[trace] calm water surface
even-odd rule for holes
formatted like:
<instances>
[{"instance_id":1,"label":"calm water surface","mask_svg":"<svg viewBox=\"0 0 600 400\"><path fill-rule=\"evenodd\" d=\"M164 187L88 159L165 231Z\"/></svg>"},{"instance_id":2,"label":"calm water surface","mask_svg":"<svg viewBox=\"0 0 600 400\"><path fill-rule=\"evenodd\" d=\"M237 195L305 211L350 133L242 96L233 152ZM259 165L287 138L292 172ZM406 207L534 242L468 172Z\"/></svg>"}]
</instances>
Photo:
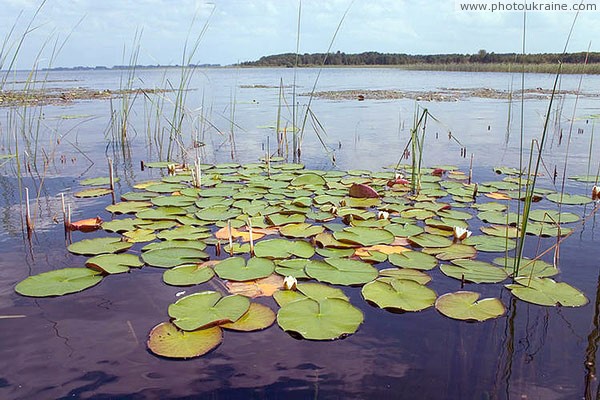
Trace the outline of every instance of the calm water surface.
<instances>
[{"instance_id":1,"label":"calm water surface","mask_svg":"<svg viewBox=\"0 0 600 400\"><path fill-rule=\"evenodd\" d=\"M508 310L504 317L483 323L462 323L443 317L432 308L419 313L394 314L366 305L358 288L344 288L352 303L362 309L366 319L357 333L343 340L328 342L296 341L276 326L261 332L245 334L225 331L223 344L202 358L185 361L159 359L146 350L146 336L152 327L167 318L167 308L181 289L190 292L213 289L210 283L183 289L162 284L162 270L149 267L104 279L101 284L83 292L62 297L34 299L14 294L14 285L29 275L60 268L82 266L86 258L65 251L58 194L63 193L73 208L73 220L99 215L111 219L104 209L111 199L74 199L80 179L107 175L106 157L116 159L117 193L126 193L136 181L160 178L159 171L140 171L140 161L159 160L158 145L152 129L152 103L141 95L133 101L126 149L118 145L110 131L111 101L89 100L44 108L37 142L22 137L18 127L32 128L23 112L0 108L0 155L15 151L15 137L19 137L23 183L37 200L33 211L37 230L30 244L23 238L16 162L7 162L0 171L0 399L90 398L333 399L361 398L422 399L589 399L597 397L596 361L599 332L598 309L599 250L598 223L593 216L561 245L560 275L555 278L580 288L591 302L580 308L546 308L515 300L501 285L467 285L465 289L500 298ZM229 134L233 120L236 146L235 162L255 162L264 154L268 136L274 152L274 132L281 79L285 87L285 101L292 105L292 69L210 69L197 71L187 91L185 130L178 153L194 154L192 140L201 140L205 145L199 154L204 163L231 162ZM300 159L310 168L378 170L398 162L409 137L417 103L413 100L338 101L314 99L310 108L325 130L326 151L308 122ZM456 102L419 102L437 119L428 121L424 161L427 165L454 164L467 171L473 153L475 181L494 180L493 165L519 165L521 102L494 99L466 98ZM568 95L554 101L540 186L555 189L550 178L556 168L558 189L564 175L596 173L600 159L593 140L594 116L600 115L600 103L596 97ZM445 88L509 90L510 85L520 86L521 75L497 73L421 72L390 69L327 69L322 72L316 90L387 89L410 91L435 91ZM116 90L120 87L120 71L50 72L45 86L56 88L79 87ZM549 100L526 100L523 105L525 147L541 135ZM178 85L179 71L138 70L133 87L164 87L165 81ZM461 284L433 270L431 287L439 294L459 290ZM297 71L296 93L311 92L318 70L306 69ZM525 88L552 88L554 76L533 73L525 76ZM529 256L552 245L554 240L529 238L525 249ZM587 94L600 94L600 77L584 77L581 88ZM591 186L566 180L568 193L588 194ZM562 90L577 90L580 76L562 76ZM592 207L570 206L563 208L582 216L590 214ZM172 94L166 94L163 113L170 118ZM281 119L291 127L291 109L284 106ZM302 110L309 97L295 97ZM261 298L260 302L277 309L273 300ZM73 241L91 236L75 232ZM112 99L113 108L120 109L120 99ZM467 147L468 157L461 157L461 147ZM543 207L557 207L546 200ZM480 227L471 219L473 231ZM460 142L448 138L448 131Z\"/></svg>"}]
</instances>

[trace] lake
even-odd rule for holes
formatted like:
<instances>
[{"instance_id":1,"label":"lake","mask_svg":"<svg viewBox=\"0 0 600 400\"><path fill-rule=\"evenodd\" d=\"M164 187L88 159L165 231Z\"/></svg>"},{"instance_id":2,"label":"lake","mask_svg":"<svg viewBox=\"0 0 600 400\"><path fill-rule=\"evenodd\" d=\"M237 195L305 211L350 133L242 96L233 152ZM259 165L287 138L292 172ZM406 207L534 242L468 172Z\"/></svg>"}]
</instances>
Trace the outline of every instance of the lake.
<instances>
[{"instance_id":1,"label":"lake","mask_svg":"<svg viewBox=\"0 0 600 400\"><path fill-rule=\"evenodd\" d=\"M268 151L277 156L276 122L279 109L291 145L294 117L301 126L314 85L317 92L348 91L364 92L364 100L353 98L337 100L328 95L312 97L299 159L308 169L389 171L388 167L411 162L403 157L415 119L428 109L423 158L424 166L453 165L468 174L472 158L474 182L501 180L494 167L519 167L522 123L525 166L533 138L540 139L547 113L551 112L537 186L560 192L563 179L575 175L597 175L600 160L594 130L600 110L600 76L561 76L558 88L562 93L549 107L554 75L414 71L386 68L287 69L283 68L213 68L196 70L180 93L186 97L182 108L175 108L177 92L131 93L125 106L121 98L80 100L37 107L0 108L0 156L19 152L20 167L13 158L0 158L0 322L0 397L6 399L79 398L182 398L269 399L273 398L508 399L590 399L598 397L599 385L596 375L600 319L599 237L594 205L564 205L561 210L577 214L582 221L567 225L576 231L560 244L559 274L553 279L576 286L590 301L583 307L545 307L518 300L501 284L464 284L465 289L500 299L508 311L502 317L475 324L446 318L431 307L420 312L392 313L365 303L360 288L339 286L365 317L357 332L337 341L296 340L277 326L247 334L227 331L220 347L197 359L177 360L154 356L146 347L148 331L167 318L167 307L185 293L216 289L213 282L185 288L163 284L163 269L146 267L106 278L97 287L63 297L35 298L18 295L13 287L28 276L60 268L82 267L87 258L67 252L63 232L60 193L71 207L73 221L97 216L110 221L110 197L75 198L81 180L108 175L107 158L114 160L117 195L131 191L134 183L164 177L164 170L141 168L141 163L165 160L173 116L183 109L181 134L171 141L173 158L191 163L257 163ZM149 89L179 87L181 69L127 71L65 71L39 72L35 87L67 93L76 88L117 91L131 78L130 88ZM461 289L461 281L447 278L438 267L430 271L432 288L439 295ZM23 231L21 186L29 188L35 232L29 241ZM527 236L524 254L530 258L556 244L556 238ZM593 184L564 179L565 192L589 196ZM10 73L5 89L22 89L28 73ZM123 107L129 109L126 138L110 127L120 124ZM532 96L508 98L507 93L522 87ZM102 234L72 232L73 242ZM275 300L265 296L257 301L277 311ZM377 91L395 91L401 98L374 96ZM468 223L474 233L485 224L475 218ZM544 198L539 206L554 210L558 206ZM432 93L444 95L443 101L424 101ZM480 255L486 261L504 254L490 253ZM210 245L211 259L221 258ZM551 263L553 251L541 258ZM376 268L391 267L386 261Z\"/></svg>"}]
</instances>

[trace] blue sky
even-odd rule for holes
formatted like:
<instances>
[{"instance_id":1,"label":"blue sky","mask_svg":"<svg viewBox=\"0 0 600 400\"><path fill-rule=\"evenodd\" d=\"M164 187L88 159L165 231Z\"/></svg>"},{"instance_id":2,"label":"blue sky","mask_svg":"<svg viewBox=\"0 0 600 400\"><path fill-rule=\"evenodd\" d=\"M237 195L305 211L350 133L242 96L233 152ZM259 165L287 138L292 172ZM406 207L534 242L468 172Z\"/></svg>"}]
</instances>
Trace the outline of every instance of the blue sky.
<instances>
[{"instance_id":1,"label":"blue sky","mask_svg":"<svg viewBox=\"0 0 600 400\"><path fill-rule=\"evenodd\" d=\"M295 51L299 0L119 0L47 0L33 23L34 30L27 35L17 61L17 68L30 68L37 58L41 67L45 67L55 43L64 43L52 66L84 66L128 64L129 56L123 57L124 47L128 55L133 43L136 30L141 30L139 64L176 64L181 62L186 37L195 40L208 20L208 27L193 62L228 65L240 61L254 60L264 55ZM497 52L521 52L523 15L517 12L491 13L455 11L455 0L354 0L332 49L351 53L369 51L417 54L456 53L475 53L480 49ZM352 0L302 0L300 53L326 52L340 19ZM538 12L527 15L526 52L562 52L574 16L573 12ZM0 0L0 38L4 39L16 21L15 39L22 33L39 5L40 0ZM586 51L591 40L600 37L600 11L580 13L568 51ZM591 51L599 51L598 43L591 42ZM8 45L15 43L3 40Z\"/></svg>"}]
</instances>

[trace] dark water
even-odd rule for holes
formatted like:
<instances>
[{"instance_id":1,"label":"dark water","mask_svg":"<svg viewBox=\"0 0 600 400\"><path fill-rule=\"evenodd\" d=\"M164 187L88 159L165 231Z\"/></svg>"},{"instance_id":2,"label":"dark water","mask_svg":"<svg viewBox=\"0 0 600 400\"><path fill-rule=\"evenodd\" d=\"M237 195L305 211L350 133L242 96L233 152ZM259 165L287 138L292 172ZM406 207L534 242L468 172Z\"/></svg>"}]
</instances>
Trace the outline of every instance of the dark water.
<instances>
[{"instance_id":1,"label":"dark water","mask_svg":"<svg viewBox=\"0 0 600 400\"><path fill-rule=\"evenodd\" d=\"M597 396L596 362L599 331L598 305L599 255L598 221L593 216L561 245L558 281L568 282L583 291L591 302L580 308L542 307L516 300L500 285L465 285L465 289L500 298L508 310L502 318L482 323L457 322L442 316L433 308L417 313L394 314L366 305L358 288L344 288L352 303L362 309L366 318L357 333L339 341L317 342L293 339L276 326L257 333L225 332L222 345L202 358L178 362L157 357L146 350L146 336L152 327L167 318L167 307L182 289L188 293L215 288L208 283L191 288L170 287L161 282L163 270L148 267L104 279L99 285L80 293L56 298L31 299L14 294L14 285L27 276L54 269L82 266L86 258L67 253L62 229L59 194L63 192L73 208L73 220L99 215L110 220L110 214L103 210L111 199L74 199L79 179L107 175L106 156L115 159L119 194L128 191L133 182L161 176L157 171L140 171L139 160L157 160L156 145L145 133L144 99L136 99L128 152L116 145L107 129L111 109L108 101L85 101L65 106L46 106L38 147L19 138L24 185L31 191L36 232L30 243L23 236L16 162L8 162L0 170L0 399L96 398L321 399L369 398L414 399L591 399ZM335 150L337 165L333 165L312 132L306 135L302 160L309 168L378 170L398 161L408 137L416 103L408 100L359 101L313 100L313 110L327 130L326 144ZM497 179L490 166L518 162L518 106L513 109L513 134L505 141L508 104L505 100L468 99L452 103L423 103L441 122L429 126L425 163L449 163L468 171L469 160L460 157L460 146L447 138L447 130L453 131L474 155L476 181ZM246 70L220 69L201 72L191 86L188 109L197 110L204 95L212 124L227 132L233 92L236 98L236 162L254 162L265 153L262 148L272 131L259 127L275 123L279 89L242 89L240 85L278 85L280 78L291 85L293 71L273 69ZM506 89L513 78L510 74L479 74L333 69L324 72L318 89L389 89L432 90L443 87ZM587 173L589 146L594 119L588 117L599 113L596 98L579 99L568 158L567 175ZM559 186L562 177L574 97L566 97L558 129L565 131L561 144L553 126L544 160L550 173L557 166ZM62 73L61 77L75 80L70 85L102 89L118 87L119 72ZM210 129L205 135L204 163L231 161L226 137ZM539 136L548 101L528 100L525 104L527 138ZM439 294L460 290L460 282L447 278L436 268L430 286ZM0 109L7 122L2 124L2 155L14 149L9 110ZM528 238L525 255L532 255L553 245L553 239ZM310 91L317 71L305 70L298 76L299 91ZM553 77L546 75L527 75L527 87L550 87ZM149 87L162 80L161 72L141 71L140 86ZM588 194L591 186L567 181L567 192ZM584 80L585 91L599 93L600 78L590 77ZM584 217L593 209L588 205L563 208ZM577 88L577 77L564 77L563 88ZM589 163L594 174L600 161L595 150ZM547 171L538 185L553 188ZM261 298L260 302L277 309L273 300ZM90 236L75 231L73 241ZM42 147L51 161L44 165ZM185 144L190 152L191 133ZM498 255L479 255L484 260ZM546 208L556 207L545 200Z\"/></svg>"}]
</instances>

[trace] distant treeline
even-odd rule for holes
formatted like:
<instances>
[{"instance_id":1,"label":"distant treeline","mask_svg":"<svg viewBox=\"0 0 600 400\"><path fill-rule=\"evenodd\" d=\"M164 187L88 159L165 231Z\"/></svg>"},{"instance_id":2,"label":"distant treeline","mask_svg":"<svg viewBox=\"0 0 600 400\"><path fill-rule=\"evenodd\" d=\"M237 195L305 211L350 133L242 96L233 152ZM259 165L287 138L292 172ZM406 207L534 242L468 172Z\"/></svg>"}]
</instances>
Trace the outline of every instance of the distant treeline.
<instances>
[{"instance_id":1,"label":"distant treeline","mask_svg":"<svg viewBox=\"0 0 600 400\"><path fill-rule=\"evenodd\" d=\"M551 53L535 54L497 53L481 50L476 54L451 54L417 55L371 52L367 52L356 54L348 54L339 51L327 55L323 53L299 54L289 53L265 56L256 61L241 62L241 66L275 66L292 67L296 65L296 57L298 66L317 66L324 65L359 66L403 65L428 64L446 65L487 64L555 64L560 61L564 64L584 64L587 56L589 64L600 64L600 53L587 53L583 52L562 54Z\"/></svg>"}]
</instances>

